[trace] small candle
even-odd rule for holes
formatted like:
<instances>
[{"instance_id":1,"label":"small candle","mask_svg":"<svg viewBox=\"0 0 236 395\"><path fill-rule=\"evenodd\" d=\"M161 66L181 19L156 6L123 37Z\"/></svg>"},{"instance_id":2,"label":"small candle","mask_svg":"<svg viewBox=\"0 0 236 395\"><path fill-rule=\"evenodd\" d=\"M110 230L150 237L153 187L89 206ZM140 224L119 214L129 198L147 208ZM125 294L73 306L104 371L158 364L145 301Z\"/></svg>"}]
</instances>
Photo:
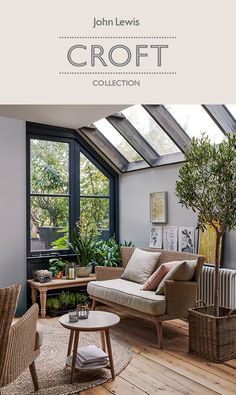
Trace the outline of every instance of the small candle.
<instances>
[{"instance_id":1,"label":"small candle","mask_svg":"<svg viewBox=\"0 0 236 395\"><path fill-rule=\"evenodd\" d=\"M69 321L72 322L77 322L78 320L78 316L76 311L69 311Z\"/></svg>"},{"instance_id":2,"label":"small candle","mask_svg":"<svg viewBox=\"0 0 236 395\"><path fill-rule=\"evenodd\" d=\"M75 278L74 273L74 268L69 268L69 279L74 279Z\"/></svg>"}]
</instances>

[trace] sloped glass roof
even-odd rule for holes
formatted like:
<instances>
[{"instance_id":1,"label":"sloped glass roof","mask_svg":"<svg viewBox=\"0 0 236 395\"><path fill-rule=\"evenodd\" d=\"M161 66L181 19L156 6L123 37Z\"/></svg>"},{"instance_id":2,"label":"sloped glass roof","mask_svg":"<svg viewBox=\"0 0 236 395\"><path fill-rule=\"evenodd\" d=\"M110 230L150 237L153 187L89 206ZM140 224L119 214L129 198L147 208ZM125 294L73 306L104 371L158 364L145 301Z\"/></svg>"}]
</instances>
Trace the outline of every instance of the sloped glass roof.
<instances>
[{"instance_id":1,"label":"sloped glass roof","mask_svg":"<svg viewBox=\"0 0 236 395\"><path fill-rule=\"evenodd\" d=\"M207 113L201 105L169 105L164 105L184 130L188 134L190 138L194 137L199 138L203 132L204 133L207 134L211 142L218 144L224 139L224 134L219 128L213 120Z\"/></svg>"},{"instance_id":2,"label":"sloped glass roof","mask_svg":"<svg viewBox=\"0 0 236 395\"><path fill-rule=\"evenodd\" d=\"M156 151L160 155L170 154L173 153L180 152L179 148L178 148L170 138L164 131L154 120L142 106L142 105L138 104L130 107L122 111L123 114L136 129L148 142Z\"/></svg>"},{"instance_id":3,"label":"sloped glass roof","mask_svg":"<svg viewBox=\"0 0 236 395\"><path fill-rule=\"evenodd\" d=\"M136 104L124 109L120 114L113 114L116 116L101 119L94 123L95 129L93 133L94 134L81 130L91 142L97 146L122 173L129 171L137 170L149 167L154 167L172 163L179 163L185 160L184 153L189 142L189 138L195 137L199 138L203 132L207 135L212 143L218 144L225 138L225 134L236 132L236 104L221 105L181 104L174 105L170 104L163 105L159 104ZM105 144L101 133L107 140L107 145Z\"/></svg>"},{"instance_id":4,"label":"sloped glass roof","mask_svg":"<svg viewBox=\"0 0 236 395\"><path fill-rule=\"evenodd\" d=\"M233 116L235 119L236 121L236 104L227 104L226 106L227 108Z\"/></svg>"},{"instance_id":5,"label":"sloped glass roof","mask_svg":"<svg viewBox=\"0 0 236 395\"><path fill-rule=\"evenodd\" d=\"M100 120L93 123L99 131L109 140L126 159L130 162L139 161L143 160L142 158L133 148L110 123L107 119L104 118Z\"/></svg>"}]
</instances>

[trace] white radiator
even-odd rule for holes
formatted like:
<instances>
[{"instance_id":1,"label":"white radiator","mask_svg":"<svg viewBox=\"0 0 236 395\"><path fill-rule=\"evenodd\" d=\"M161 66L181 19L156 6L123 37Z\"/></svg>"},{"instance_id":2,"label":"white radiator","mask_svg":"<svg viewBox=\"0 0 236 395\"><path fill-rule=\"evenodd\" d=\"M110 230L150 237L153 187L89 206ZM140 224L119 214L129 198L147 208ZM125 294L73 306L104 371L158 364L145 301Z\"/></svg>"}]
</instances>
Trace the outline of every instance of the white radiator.
<instances>
[{"instance_id":1,"label":"white radiator","mask_svg":"<svg viewBox=\"0 0 236 395\"><path fill-rule=\"evenodd\" d=\"M232 308L236 308L236 270L224 269L220 269L219 273L220 281L220 305L225 307ZM197 298L202 300L208 304L214 304L214 275L215 269L212 267L203 266L203 269L200 277L200 281Z\"/></svg>"}]
</instances>

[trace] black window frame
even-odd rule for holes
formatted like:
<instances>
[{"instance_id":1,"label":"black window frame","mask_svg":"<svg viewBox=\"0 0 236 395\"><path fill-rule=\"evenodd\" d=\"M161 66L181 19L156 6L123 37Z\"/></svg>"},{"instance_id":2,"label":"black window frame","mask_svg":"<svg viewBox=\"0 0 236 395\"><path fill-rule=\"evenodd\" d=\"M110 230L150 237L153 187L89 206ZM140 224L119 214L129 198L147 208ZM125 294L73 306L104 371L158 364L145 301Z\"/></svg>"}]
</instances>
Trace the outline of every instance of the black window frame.
<instances>
[{"instance_id":1,"label":"black window frame","mask_svg":"<svg viewBox=\"0 0 236 395\"><path fill-rule=\"evenodd\" d=\"M75 224L79 217L80 211L80 152L86 156L109 180L110 188L109 198L110 202L109 223L110 237L115 236L116 241L119 241L119 198L118 200L119 193L118 189L119 185L119 175L100 157L98 153L91 148L78 134L75 130L30 122L26 122L26 129L26 210L27 216L26 220L27 232L27 261L35 260L39 261L57 256L62 256L64 257L73 255L70 250L51 250L31 251L30 228L30 214L31 182L30 171L31 167L30 146L31 139L54 141L69 143L69 201L69 233L70 237ZM97 197L100 198L99 194Z\"/></svg>"}]
</instances>

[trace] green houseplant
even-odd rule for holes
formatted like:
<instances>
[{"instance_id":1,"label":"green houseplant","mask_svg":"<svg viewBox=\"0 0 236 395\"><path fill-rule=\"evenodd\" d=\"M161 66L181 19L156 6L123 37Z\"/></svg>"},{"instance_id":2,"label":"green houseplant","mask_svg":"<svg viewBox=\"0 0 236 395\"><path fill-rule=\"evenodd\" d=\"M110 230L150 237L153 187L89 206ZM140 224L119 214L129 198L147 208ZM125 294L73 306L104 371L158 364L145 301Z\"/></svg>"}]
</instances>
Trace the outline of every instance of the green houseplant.
<instances>
[{"instance_id":1,"label":"green houseplant","mask_svg":"<svg viewBox=\"0 0 236 395\"><path fill-rule=\"evenodd\" d=\"M63 274L63 270L65 269L66 263L60 258L53 258L49 260L49 264L50 264L49 270L52 274L54 278L58 278L56 279L62 278Z\"/></svg>"},{"instance_id":2,"label":"green houseplant","mask_svg":"<svg viewBox=\"0 0 236 395\"><path fill-rule=\"evenodd\" d=\"M76 309L76 305L86 303L88 302L88 295L84 293L78 292L75 293L62 291L58 296L48 298L46 308L47 306L47 313L51 316L56 316L64 314L68 311L74 309Z\"/></svg>"},{"instance_id":3,"label":"green houseplant","mask_svg":"<svg viewBox=\"0 0 236 395\"><path fill-rule=\"evenodd\" d=\"M119 266L121 262L121 256L120 247L116 242L114 238L110 238L108 241L101 240L95 243L94 259L94 263L95 265L104 266Z\"/></svg>"},{"instance_id":4,"label":"green houseplant","mask_svg":"<svg viewBox=\"0 0 236 395\"><path fill-rule=\"evenodd\" d=\"M67 243L74 252L76 254L78 266L78 276L84 277L88 276L91 272L94 258L95 246L95 242L93 236L90 234L87 235L82 232L79 224L76 225L72 234L72 241Z\"/></svg>"},{"instance_id":5,"label":"green houseplant","mask_svg":"<svg viewBox=\"0 0 236 395\"><path fill-rule=\"evenodd\" d=\"M200 139L193 138L190 145L185 152L186 162L181 168L179 172L179 178L176 185L176 193L181 204L187 208L190 208L198 214L198 222L199 226L203 231L206 224L211 225L214 229L216 233L215 274L214 297L214 307L201 308L201 313L213 318L212 327L211 332L215 331L216 339L215 338L216 349L211 352L212 350L206 347L207 352L203 355L197 350L190 350L213 360L222 360L229 359L220 344L223 337L216 334L221 331L220 326L225 321L221 318L231 312L226 309L219 306L219 278L220 256L220 245L226 230L231 230L236 228L236 134L227 135L224 140L217 146L211 144L209 138L203 134ZM236 353L236 333L234 333L232 342L229 346L228 356L232 358ZM227 322L229 326L233 318L228 316ZM208 343L208 347L211 348L212 344ZM195 315L195 323L197 323L197 319ZM192 310L191 314L195 314ZM202 316L198 316L199 320Z\"/></svg>"}]
</instances>

